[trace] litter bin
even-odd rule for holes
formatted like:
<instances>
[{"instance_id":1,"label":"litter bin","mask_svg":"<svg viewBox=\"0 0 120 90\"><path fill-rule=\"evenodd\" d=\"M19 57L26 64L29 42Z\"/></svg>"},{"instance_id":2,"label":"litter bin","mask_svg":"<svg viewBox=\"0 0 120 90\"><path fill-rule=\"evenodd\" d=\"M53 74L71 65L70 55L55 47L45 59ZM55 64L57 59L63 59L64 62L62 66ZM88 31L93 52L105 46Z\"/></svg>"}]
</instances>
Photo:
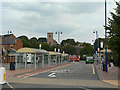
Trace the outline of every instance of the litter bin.
<instances>
[{"instance_id":1,"label":"litter bin","mask_svg":"<svg viewBox=\"0 0 120 90\"><path fill-rule=\"evenodd\" d=\"M15 62L10 62L10 70L15 70Z\"/></svg>"}]
</instances>

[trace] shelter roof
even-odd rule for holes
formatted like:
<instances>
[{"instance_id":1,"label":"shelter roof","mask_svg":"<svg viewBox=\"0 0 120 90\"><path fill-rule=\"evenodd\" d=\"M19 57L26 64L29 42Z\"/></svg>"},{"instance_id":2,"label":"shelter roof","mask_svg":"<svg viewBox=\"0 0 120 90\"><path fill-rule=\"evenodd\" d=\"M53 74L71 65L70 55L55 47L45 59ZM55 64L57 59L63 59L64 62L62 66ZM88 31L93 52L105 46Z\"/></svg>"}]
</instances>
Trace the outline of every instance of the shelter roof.
<instances>
[{"instance_id":1,"label":"shelter roof","mask_svg":"<svg viewBox=\"0 0 120 90\"><path fill-rule=\"evenodd\" d=\"M41 49L28 48L22 48L18 50L17 49L17 53L37 53L48 54L48 51Z\"/></svg>"}]
</instances>

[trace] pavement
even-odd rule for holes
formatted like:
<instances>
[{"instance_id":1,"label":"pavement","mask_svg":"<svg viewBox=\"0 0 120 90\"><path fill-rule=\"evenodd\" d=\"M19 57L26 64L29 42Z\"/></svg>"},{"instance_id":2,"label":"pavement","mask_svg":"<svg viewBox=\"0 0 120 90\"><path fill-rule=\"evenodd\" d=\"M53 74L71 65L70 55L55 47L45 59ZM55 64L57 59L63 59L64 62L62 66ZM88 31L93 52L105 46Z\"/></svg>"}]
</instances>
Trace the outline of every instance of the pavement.
<instances>
[{"instance_id":1,"label":"pavement","mask_svg":"<svg viewBox=\"0 0 120 90\"><path fill-rule=\"evenodd\" d=\"M119 73L120 69L120 68L116 67L112 67L111 69L108 65L108 72L101 70L97 64L94 64L96 70L98 74L100 80L106 83L107 83L118 86L119 88L120 86L120 78L119 80L120 75Z\"/></svg>"}]
</instances>

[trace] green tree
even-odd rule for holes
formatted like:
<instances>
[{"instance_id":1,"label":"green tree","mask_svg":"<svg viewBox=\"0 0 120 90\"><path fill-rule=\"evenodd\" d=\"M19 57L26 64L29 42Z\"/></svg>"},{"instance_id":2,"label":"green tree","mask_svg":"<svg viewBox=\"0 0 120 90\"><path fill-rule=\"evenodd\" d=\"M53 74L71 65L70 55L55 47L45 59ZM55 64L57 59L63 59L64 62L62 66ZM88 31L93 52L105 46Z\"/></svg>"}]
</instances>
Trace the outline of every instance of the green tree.
<instances>
[{"instance_id":1,"label":"green tree","mask_svg":"<svg viewBox=\"0 0 120 90\"><path fill-rule=\"evenodd\" d=\"M23 46L24 47L30 47L30 45L28 37L23 35L23 36L16 37L22 40Z\"/></svg>"},{"instance_id":2,"label":"green tree","mask_svg":"<svg viewBox=\"0 0 120 90\"><path fill-rule=\"evenodd\" d=\"M47 43L41 43L41 49L44 49L48 51L50 50L50 45Z\"/></svg>"},{"instance_id":3,"label":"green tree","mask_svg":"<svg viewBox=\"0 0 120 90\"><path fill-rule=\"evenodd\" d=\"M29 41L28 37L24 35L18 37L16 38L25 39L27 41Z\"/></svg>"},{"instance_id":4,"label":"green tree","mask_svg":"<svg viewBox=\"0 0 120 90\"><path fill-rule=\"evenodd\" d=\"M39 47L39 45L36 37L32 37L29 41L30 45L30 48L34 48L38 49Z\"/></svg>"},{"instance_id":5,"label":"green tree","mask_svg":"<svg viewBox=\"0 0 120 90\"><path fill-rule=\"evenodd\" d=\"M30 47L30 45L29 41L28 41L24 39L22 39L23 47Z\"/></svg>"},{"instance_id":6,"label":"green tree","mask_svg":"<svg viewBox=\"0 0 120 90\"><path fill-rule=\"evenodd\" d=\"M68 40L64 40L61 42L62 43L60 44L64 46L68 44L73 45L77 45L77 44L74 39L66 39Z\"/></svg>"},{"instance_id":7,"label":"green tree","mask_svg":"<svg viewBox=\"0 0 120 90\"><path fill-rule=\"evenodd\" d=\"M43 38L38 38L38 43L46 43L47 41L47 39L42 37Z\"/></svg>"},{"instance_id":8,"label":"green tree","mask_svg":"<svg viewBox=\"0 0 120 90\"><path fill-rule=\"evenodd\" d=\"M116 13L110 12L112 17L113 18L108 18L109 22L107 23L109 23L107 27L104 27L108 30L109 36L108 37L108 41L109 47L110 47L112 51L115 56L116 58L117 56L117 61L115 58L114 61L118 63L115 64L118 64L120 67L120 3L116 2L117 8L115 9Z\"/></svg>"},{"instance_id":9,"label":"green tree","mask_svg":"<svg viewBox=\"0 0 120 90\"><path fill-rule=\"evenodd\" d=\"M66 52L65 53L73 55L76 55L76 48L71 45L67 44L69 45L67 45L62 49Z\"/></svg>"},{"instance_id":10,"label":"green tree","mask_svg":"<svg viewBox=\"0 0 120 90\"><path fill-rule=\"evenodd\" d=\"M87 43L84 43L84 47L80 49L80 55L82 56L83 55L92 56L94 52L94 48L91 44Z\"/></svg>"}]
</instances>

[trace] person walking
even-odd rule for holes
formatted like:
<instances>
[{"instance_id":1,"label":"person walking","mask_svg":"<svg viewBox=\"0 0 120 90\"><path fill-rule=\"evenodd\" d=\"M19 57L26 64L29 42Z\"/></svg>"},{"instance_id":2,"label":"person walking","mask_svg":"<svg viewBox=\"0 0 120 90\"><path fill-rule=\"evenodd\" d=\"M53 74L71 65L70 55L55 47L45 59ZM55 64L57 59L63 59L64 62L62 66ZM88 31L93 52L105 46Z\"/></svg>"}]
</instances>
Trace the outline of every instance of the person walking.
<instances>
[{"instance_id":1,"label":"person walking","mask_svg":"<svg viewBox=\"0 0 120 90\"><path fill-rule=\"evenodd\" d=\"M112 69L114 66L113 62L113 58L112 56L109 64L110 69Z\"/></svg>"}]
</instances>

